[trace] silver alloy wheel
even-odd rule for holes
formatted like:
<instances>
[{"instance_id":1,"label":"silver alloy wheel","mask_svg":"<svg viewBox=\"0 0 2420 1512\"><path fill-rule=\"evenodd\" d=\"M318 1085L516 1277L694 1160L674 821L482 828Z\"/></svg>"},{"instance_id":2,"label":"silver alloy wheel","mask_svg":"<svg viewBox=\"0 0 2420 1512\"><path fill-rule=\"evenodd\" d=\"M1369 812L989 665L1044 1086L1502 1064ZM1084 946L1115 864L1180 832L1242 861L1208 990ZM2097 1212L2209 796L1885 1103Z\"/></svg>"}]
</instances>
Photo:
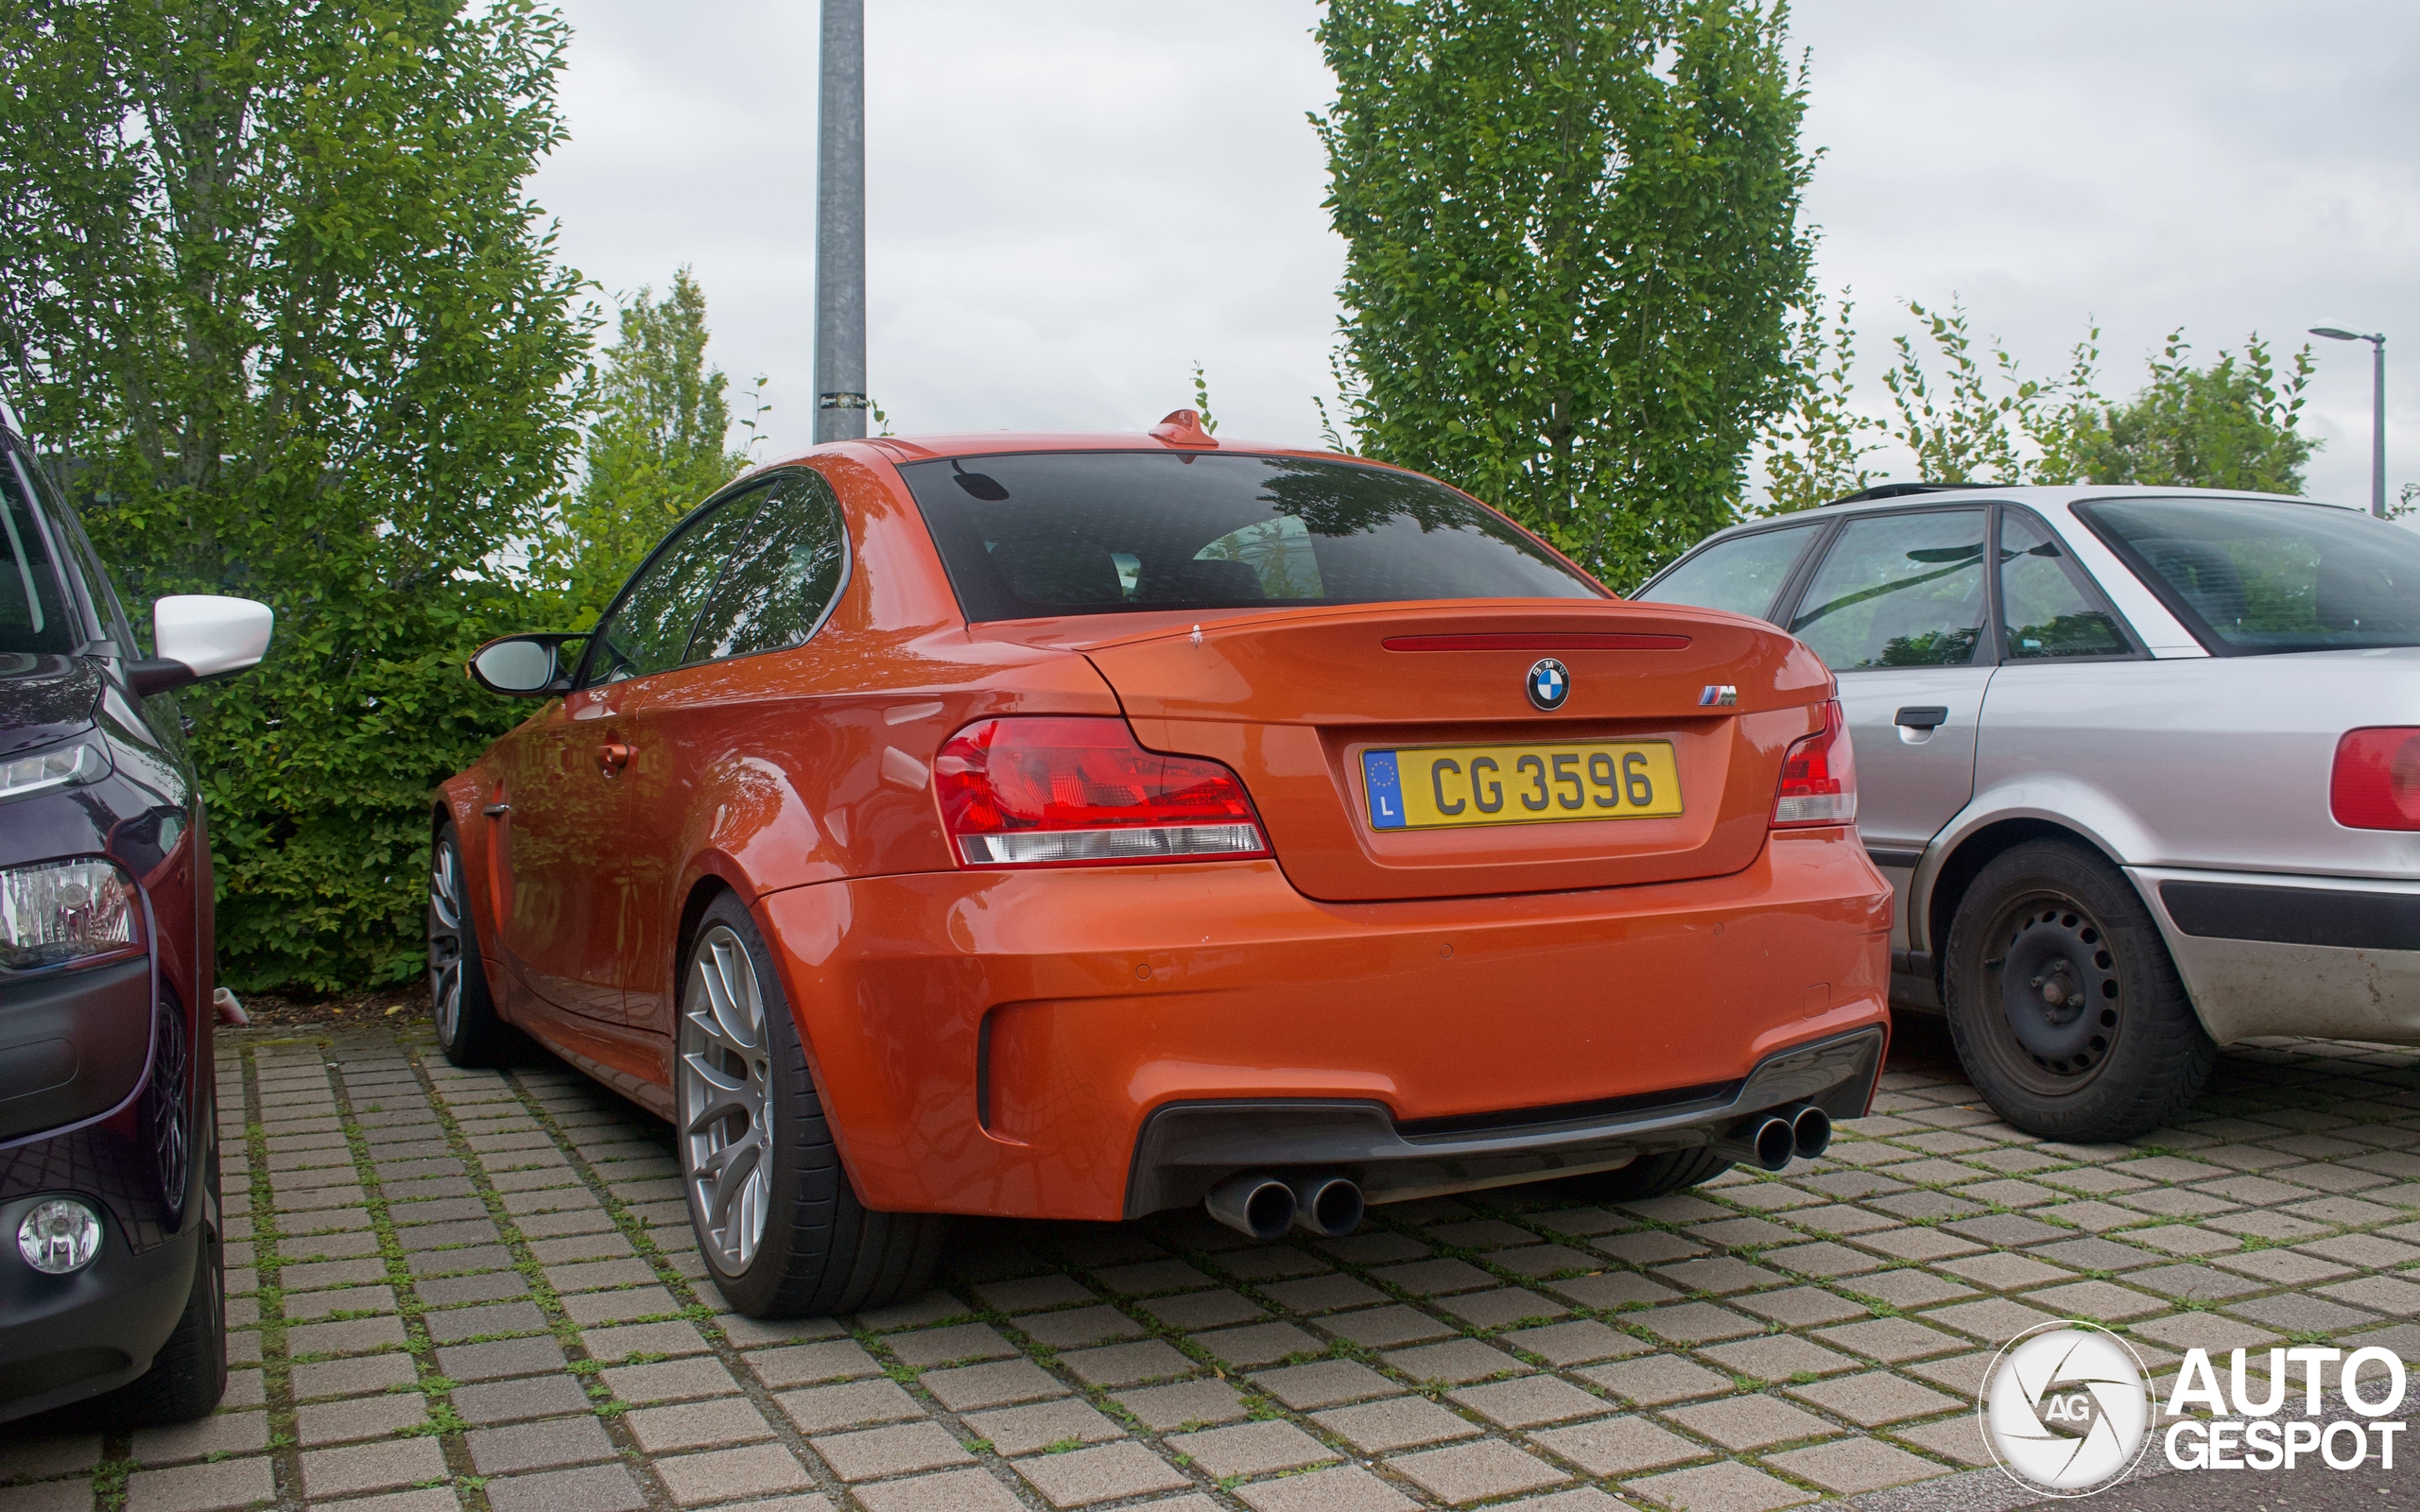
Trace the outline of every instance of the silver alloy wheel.
<instances>
[{"instance_id":1,"label":"silver alloy wheel","mask_svg":"<svg viewBox=\"0 0 2420 1512\"><path fill-rule=\"evenodd\" d=\"M462 1000L464 939L459 902L458 865L456 848L450 840L441 839L434 845L429 885L428 967L433 1014L441 1042L451 1046L458 1036Z\"/></svg>"},{"instance_id":2,"label":"silver alloy wheel","mask_svg":"<svg viewBox=\"0 0 2420 1512\"><path fill-rule=\"evenodd\" d=\"M701 1246L719 1272L735 1276L748 1269L762 1241L770 1206L772 1130L769 1045L763 995L747 946L731 928L717 924L707 932L694 954L683 998L679 1040L678 1117L691 1201Z\"/></svg>"}]
</instances>

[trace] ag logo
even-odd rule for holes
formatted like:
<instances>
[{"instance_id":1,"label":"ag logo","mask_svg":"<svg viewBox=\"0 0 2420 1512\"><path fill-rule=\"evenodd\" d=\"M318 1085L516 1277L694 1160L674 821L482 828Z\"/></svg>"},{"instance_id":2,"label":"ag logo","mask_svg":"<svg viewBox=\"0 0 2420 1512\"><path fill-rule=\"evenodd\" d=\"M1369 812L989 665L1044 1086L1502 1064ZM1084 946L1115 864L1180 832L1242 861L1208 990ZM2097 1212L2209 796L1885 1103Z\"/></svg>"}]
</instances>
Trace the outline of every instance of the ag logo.
<instances>
[{"instance_id":1,"label":"ag logo","mask_svg":"<svg viewBox=\"0 0 2420 1512\"><path fill-rule=\"evenodd\" d=\"M2045 1324L2011 1341L1996 1358L1979 1403L1986 1441L2002 1469L2025 1486L2060 1495L2083 1497L2110 1487L2135 1468L2147 1446L2151 1403L2146 1373L2132 1350L2111 1332L2086 1322Z\"/></svg>"}]
</instances>

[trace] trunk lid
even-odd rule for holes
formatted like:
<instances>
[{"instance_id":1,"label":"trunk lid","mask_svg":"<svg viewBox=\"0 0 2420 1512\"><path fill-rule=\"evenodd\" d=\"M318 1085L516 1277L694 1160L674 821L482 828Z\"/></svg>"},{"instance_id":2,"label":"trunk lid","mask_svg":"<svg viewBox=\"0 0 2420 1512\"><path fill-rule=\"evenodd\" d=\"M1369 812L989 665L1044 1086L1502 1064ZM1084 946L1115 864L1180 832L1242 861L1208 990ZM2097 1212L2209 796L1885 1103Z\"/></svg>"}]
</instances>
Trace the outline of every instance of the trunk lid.
<instances>
[{"instance_id":1,"label":"trunk lid","mask_svg":"<svg viewBox=\"0 0 2420 1512\"><path fill-rule=\"evenodd\" d=\"M1667 605L1498 600L1386 605L1212 616L1196 625L1087 625L1081 646L1114 689L1145 747L1217 759L1238 772L1259 811L1279 862L1297 889L1321 901L1357 902L1594 888L1726 874L1750 865L1764 845L1781 762L1790 742L1817 728L1832 679L1811 653L1773 627L1742 616ZM1616 741L1668 745L1683 806L1678 815L1407 829L1373 827L1365 753L1425 747L1561 746ZM1526 685L1540 658L1557 659L1569 672L1566 700L1549 713L1533 706ZM1032 628L1063 644L1074 627L1062 621ZM1708 702L1708 688L1736 690L1736 703ZM1509 779L1517 750L1498 763Z\"/></svg>"}]
</instances>

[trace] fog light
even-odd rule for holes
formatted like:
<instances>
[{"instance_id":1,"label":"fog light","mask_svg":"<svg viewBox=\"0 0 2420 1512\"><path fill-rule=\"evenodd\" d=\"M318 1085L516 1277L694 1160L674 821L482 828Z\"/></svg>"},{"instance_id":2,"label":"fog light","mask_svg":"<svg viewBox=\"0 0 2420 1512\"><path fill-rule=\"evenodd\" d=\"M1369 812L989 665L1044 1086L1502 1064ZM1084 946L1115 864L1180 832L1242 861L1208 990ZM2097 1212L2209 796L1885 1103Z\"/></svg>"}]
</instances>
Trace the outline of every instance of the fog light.
<instances>
[{"instance_id":1,"label":"fog light","mask_svg":"<svg viewBox=\"0 0 2420 1512\"><path fill-rule=\"evenodd\" d=\"M102 1234L101 1217L89 1205L76 1199L52 1199L38 1204L21 1224L17 1240L21 1253L28 1264L44 1274L60 1275L72 1273L90 1263L99 1250Z\"/></svg>"}]
</instances>

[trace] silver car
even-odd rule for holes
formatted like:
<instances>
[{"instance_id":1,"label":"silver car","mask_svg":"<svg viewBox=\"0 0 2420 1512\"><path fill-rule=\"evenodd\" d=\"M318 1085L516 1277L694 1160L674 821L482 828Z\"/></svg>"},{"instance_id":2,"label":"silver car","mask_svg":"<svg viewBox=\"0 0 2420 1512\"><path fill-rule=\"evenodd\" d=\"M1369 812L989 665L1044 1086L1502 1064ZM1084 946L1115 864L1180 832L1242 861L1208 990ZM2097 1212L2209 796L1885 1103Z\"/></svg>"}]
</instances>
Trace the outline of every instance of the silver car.
<instances>
[{"instance_id":1,"label":"silver car","mask_svg":"<svg viewBox=\"0 0 2420 1512\"><path fill-rule=\"evenodd\" d=\"M2364 514L2297 499L2179 489L1893 486L1712 536L1634 596L1734 610L1787 627L1833 668L1852 728L1865 846L1894 886L1893 1004L1945 1013L1967 1074L2004 1118L2031 1133L2080 1142L2136 1136L2178 1114L2204 1085L2220 1046L2256 1035L2301 1035L2420 1044L2420 535Z\"/></svg>"}]
</instances>

